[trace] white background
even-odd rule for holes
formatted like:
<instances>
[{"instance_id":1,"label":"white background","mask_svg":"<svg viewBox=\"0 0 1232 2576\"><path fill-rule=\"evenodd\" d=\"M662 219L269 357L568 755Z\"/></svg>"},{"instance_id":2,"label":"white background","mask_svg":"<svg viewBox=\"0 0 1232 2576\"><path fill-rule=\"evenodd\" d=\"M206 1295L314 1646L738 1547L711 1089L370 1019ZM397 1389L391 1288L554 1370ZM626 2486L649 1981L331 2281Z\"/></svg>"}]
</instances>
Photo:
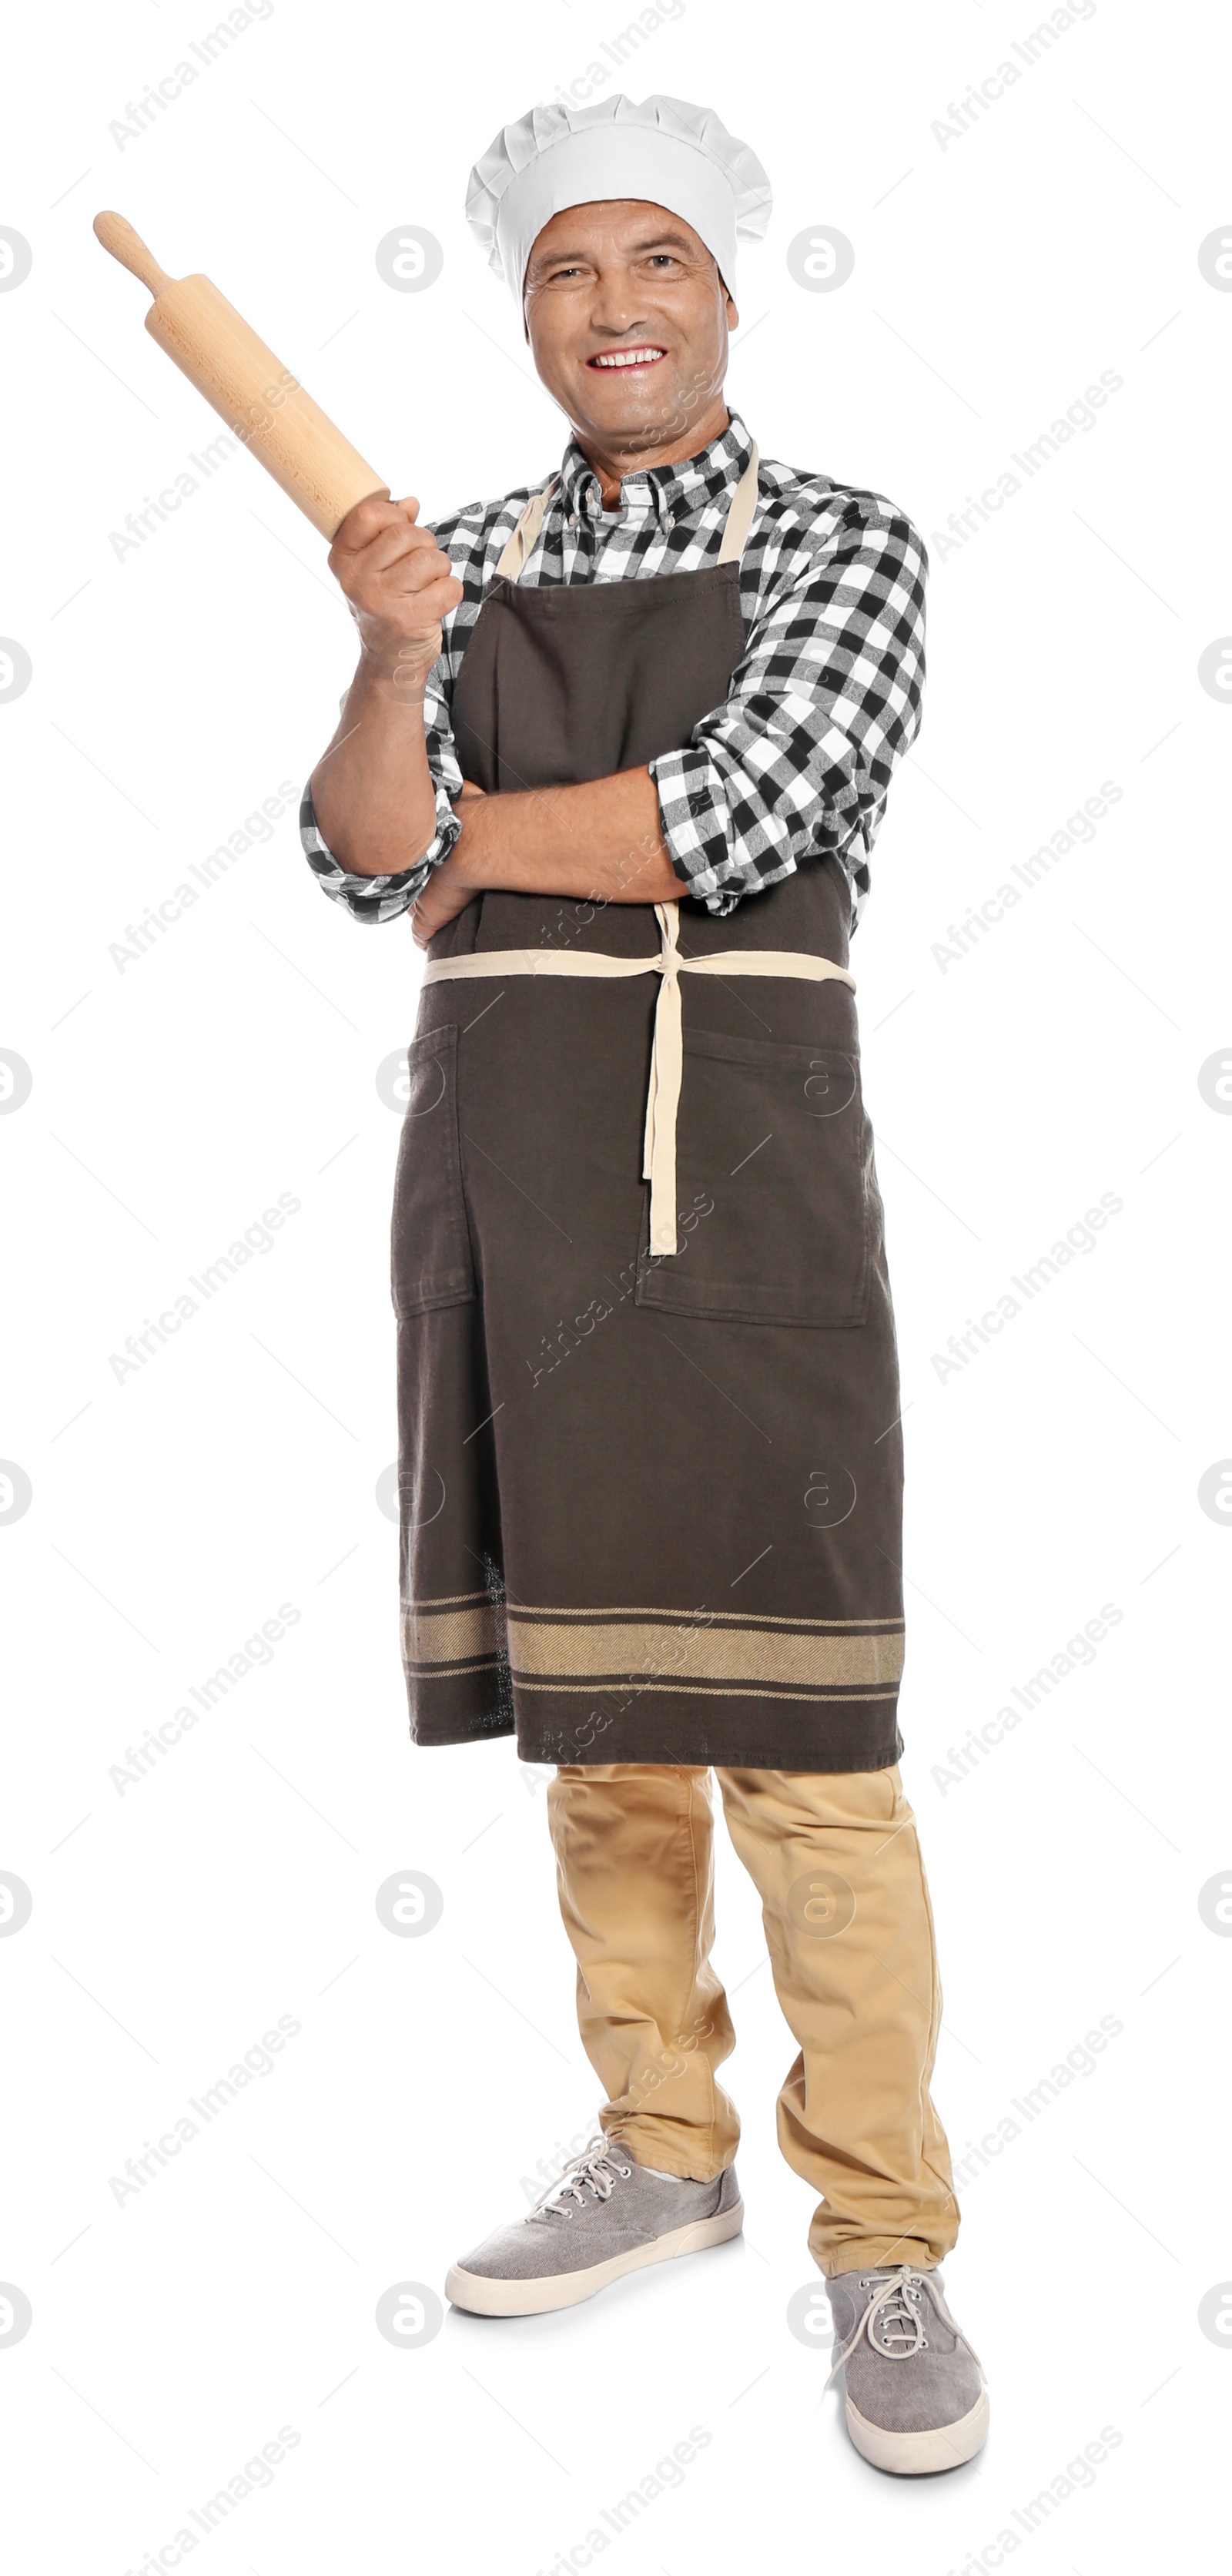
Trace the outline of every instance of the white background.
<instances>
[{"instance_id":1,"label":"white background","mask_svg":"<svg viewBox=\"0 0 1232 2576\"><path fill-rule=\"evenodd\" d=\"M436 513L552 470L565 435L461 216L467 171L498 125L577 77L628 20L588 0L499 11L279 5L123 150L107 129L216 22L183 0L12 22L5 222L32 244L31 276L0 300L8 392L8 548L0 627L30 654L33 679L0 709L8 765L8 968L0 1040L32 1069L29 1101L4 1119L9 1359L0 1448L32 1481L31 1506L0 1530L15 1659L0 1862L33 1892L26 1928L2 1941L6 2156L0 2271L32 2304L30 2332L0 2352L8 2536L23 2570L134 2571L285 2425L299 2445L200 2547L214 2575L407 2565L545 2571L697 2424L710 2446L610 2549L620 2576L772 2564L961 2570L1009 2525L1038 2571L1154 2565L1194 2521L1232 2359L1199 2329L1199 2301L1232 2273L1212 2075L1232 1951L1198 1916L1198 1891L1232 1861L1220 1765L1229 1530L1199 1507L1199 1478L1231 1450L1222 1209L1232 1124L1199 1094L1199 1067L1228 1046L1227 705L1198 684L1199 654L1232 628L1226 479L1228 296L1199 273L1198 245L1228 220L1227 57L1215 12L1100 2L964 134L932 129L1041 20L1008 0L687 7L647 39L623 86L706 100L769 164L777 200L767 244L745 255L729 390L767 454L891 494L931 544L930 680L922 738L895 783L854 956L908 1405L906 1779L926 1841L947 2000L935 2095L959 2158L1107 2014L1124 2029L970 2186L947 2286L992 2379L992 2439L969 2469L921 2484L878 2477L849 2451L823 2353L788 2331L787 2301L810 2280L807 2192L777 2156L772 2104L793 2050L772 1998L755 1898L723 1845L717 1959L735 1994L746 2242L559 2317L493 2327L456 2315L414 2350L376 2331L381 2292L423 2282L524 2201L519 2180L594 2123L537 1774L510 1744L411 1752L397 1645L396 1534L374 1491L395 1450L387 1215L398 1126L374 1079L413 1028L418 961L406 923L362 931L322 898L300 855L293 813L122 972L110 948L321 749L353 659L318 537L249 458L236 454L134 553L108 540L219 426L141 330L146 295L94 243L92 213L119 207L173 273L205 268L394 485ZM108 1359L284 1191L302 1202L275 1244L120 1383ZM122 1795L110 1769L285 1602L301 1614L271 1659ZM933 1358L1107 1191L1123 1209L996 1341L943 1381ZM167 2168L119 2205L108 2183L284 2014L299 2035ZM1122 800L1021 904L943 972L933 947L1109 779ZM1124 1615L1097 1655L955 1782L948 1755L1107 1602ZM937 534L1106 369L1123 388L985 527L950 550ZM383 285L374 246L408 222L442 243L444 274L421 295ZM856 269L835 294L795 285L786 246L816 223L848 234ZM405 1868L439 1884L444 1917L429 1937L392 1938L373 1897ZM1109 2425L1121 2443L1029 2539L1011 2517Z\"/></svg>"}]
</instances>

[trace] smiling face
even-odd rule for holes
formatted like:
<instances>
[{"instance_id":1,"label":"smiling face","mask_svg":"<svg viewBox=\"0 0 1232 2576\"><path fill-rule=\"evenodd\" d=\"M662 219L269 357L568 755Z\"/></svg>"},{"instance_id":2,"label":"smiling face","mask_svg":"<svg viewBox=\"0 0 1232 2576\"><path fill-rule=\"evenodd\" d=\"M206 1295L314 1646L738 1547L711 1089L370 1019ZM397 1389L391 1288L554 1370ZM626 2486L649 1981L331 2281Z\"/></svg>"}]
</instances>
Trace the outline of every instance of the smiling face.
<instances>
[{"instance_id":1,"label":"smiling face","mask_svg":"<svg viewBox=\"0 0 1232 2576\"><path fill-rule=\"evenodd\" d=\"M697 452L727 424L722 396L730 330L739 318L711 253L684 219L643 200L589 202L554 216L536 238L527 268L524 307L534 362L540 378L567 416L585 452L614 460L671 462Z\"/></svg>"}]
</instances>

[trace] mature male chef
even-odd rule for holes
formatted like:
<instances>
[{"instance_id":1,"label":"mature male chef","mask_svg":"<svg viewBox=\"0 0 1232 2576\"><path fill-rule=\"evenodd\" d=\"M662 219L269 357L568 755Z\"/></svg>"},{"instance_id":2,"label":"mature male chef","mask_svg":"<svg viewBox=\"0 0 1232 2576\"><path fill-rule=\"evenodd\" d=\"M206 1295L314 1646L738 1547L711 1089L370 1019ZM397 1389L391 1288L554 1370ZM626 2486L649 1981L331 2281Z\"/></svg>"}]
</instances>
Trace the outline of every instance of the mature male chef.
<instances>
[{"instance_id":1,"label":"mature male chef","mask_svg":"<svg viewBox=\"0 0 1232 2576\"><path fill-rule=\"evenodd\" d=\"M361 922L409 915L426 963L392 1217L398 1327L404 1655L414 1740L444 1746L514 1732L523 1758L556 1765L548 1802L584 2044L604 2092L596 2137L534 2211L499 2229L449 2270L448 2297L489 2317L567 2307L635 2268L716 2245L740 2231L736 2114L716 2075L735 2040L712 1948L712 1765L733 1841L759 1889L777 1994L800 2051L778 2098L782 2153L821 2196L808 2241L828 2284L851 2438L875 2465L910 2474L956 2466L983 2444L989 2408L981 2366L948 2310L938 2268L959 2227L947 2146L928 2094L941 2008L931 1915L914 1820L899 1779L902 1457L895 1336L847 953L893 769L919 725L926 556L910 520L879 495L765 460L724 396L737 241L763 235L771 207L766 173L712 112L668 98L539 107L503 130L472 173L468 218L517 301L537 372L573 430L552 477L421 528L414 499L357 506L329 557L361 636L357 673L304 803L304 845L321 885Z\"/></svg>"}]
</instances>

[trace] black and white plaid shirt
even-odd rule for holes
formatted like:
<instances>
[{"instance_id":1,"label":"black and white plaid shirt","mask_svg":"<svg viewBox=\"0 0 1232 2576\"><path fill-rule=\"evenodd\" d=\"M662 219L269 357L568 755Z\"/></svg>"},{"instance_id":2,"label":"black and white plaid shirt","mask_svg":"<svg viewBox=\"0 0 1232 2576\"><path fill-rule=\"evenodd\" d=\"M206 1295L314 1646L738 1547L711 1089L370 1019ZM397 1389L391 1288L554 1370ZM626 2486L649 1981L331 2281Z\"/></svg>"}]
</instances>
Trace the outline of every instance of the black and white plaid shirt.
<instances>
[{"instance_id":1,"label":"black and white plaid shirt","mask_svg":"<svg viewBox=\"0 0 1232 2576\"><path fill-rule=\"evenodd\" d=\"M881 496L760 458L758 504L742 559L740 591L747 640L726 701L698 724L688 745L651 761L669 857L688 891L719 917L814 856L836 855L849 879L853 929L869 893L869 856L881 823L893 768L918 732L924 671L925 545L910 520ZM570 584L700 570L717 559L728 505L752 450L743 421L732 411L726 432L686 462L624 477L619 514L604 514L598 479L577 444L571 441L523 583ZM422 862L400 873L368 876L345 871L322 840L306 790L300 829L308 861L325 889L360 921L381 922L405 912L459 835L454 803L462 784L450 726L452 690L489 581L530 494L525 488L429 524L465 594L444 622L444 649L429 678L424 710L428 756L436 788L438 831Z\"/></svg>"}]
</instances>

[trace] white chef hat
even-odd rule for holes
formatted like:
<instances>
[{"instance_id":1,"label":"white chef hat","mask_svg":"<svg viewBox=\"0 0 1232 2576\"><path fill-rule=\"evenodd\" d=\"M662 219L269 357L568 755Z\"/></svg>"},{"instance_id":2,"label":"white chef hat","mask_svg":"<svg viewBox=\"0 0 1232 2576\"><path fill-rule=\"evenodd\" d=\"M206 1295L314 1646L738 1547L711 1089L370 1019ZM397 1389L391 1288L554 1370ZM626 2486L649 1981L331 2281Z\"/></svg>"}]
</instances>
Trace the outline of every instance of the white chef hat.
<instances>
[{"instance_id":1,"label":"white chef hat","mask_svg":"<svg viewBox=\"0 0 1232 2576\"><path fill-rule=\"evenodd\" d=\"M582 109L561 101L538 105L500 132L471 172L466 205L467 220L521 308L526 267L535 238L553 216L575 205L602 200L639 199L661 205L686 220L712 253L728 291L734 294L736 241L762 239L769 223L772 201L769 177L751 149L728 132L714 111L658 94L639 103L617 95Z\"/></svg>"}]
</instances>

